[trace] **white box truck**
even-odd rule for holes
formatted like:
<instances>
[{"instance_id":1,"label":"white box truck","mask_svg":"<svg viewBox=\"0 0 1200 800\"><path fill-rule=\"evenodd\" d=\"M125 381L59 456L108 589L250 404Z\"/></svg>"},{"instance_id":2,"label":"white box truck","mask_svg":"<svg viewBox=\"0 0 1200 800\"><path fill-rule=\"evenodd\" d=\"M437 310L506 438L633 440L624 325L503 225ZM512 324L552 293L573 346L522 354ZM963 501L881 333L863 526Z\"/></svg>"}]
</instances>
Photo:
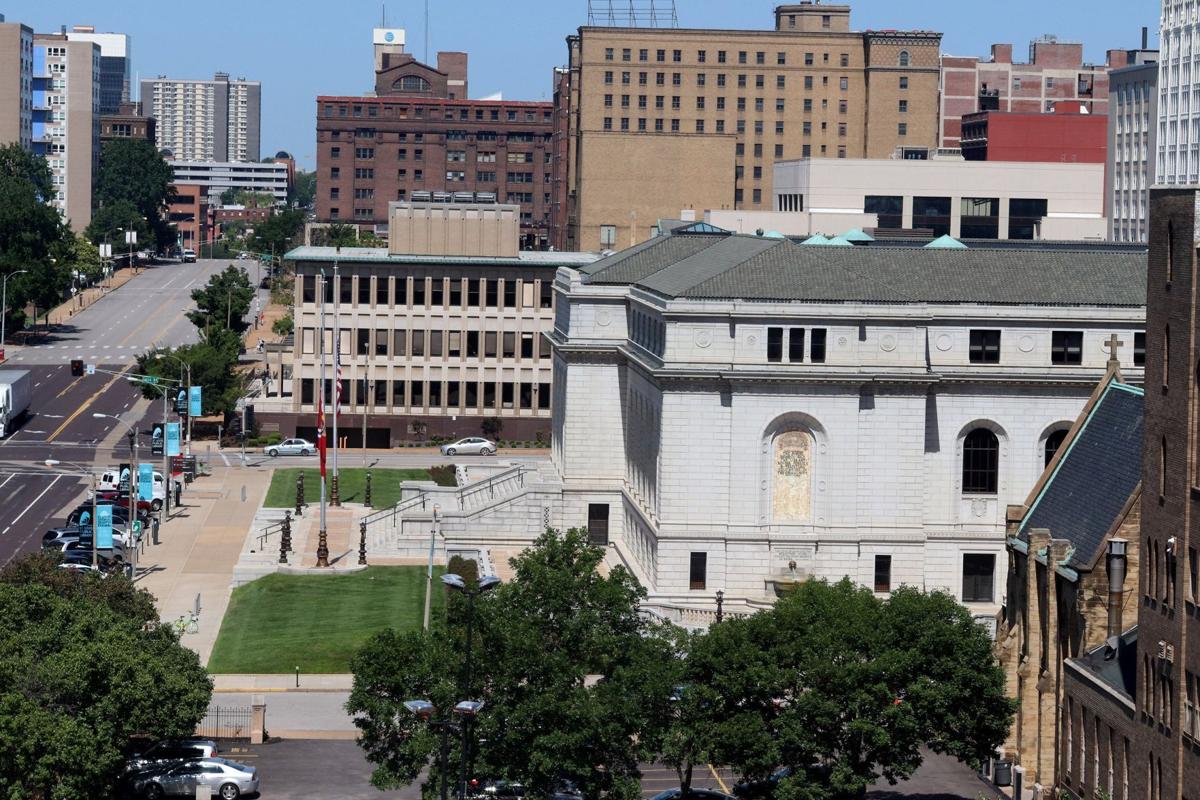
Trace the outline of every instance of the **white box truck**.
<instances>
[{"instance_id":1,"label":"white box truck","mask_svg":"<svg viewBox=\"0 0 1200 800\"><path fill-rule=\"evenodd\" d=\"M31 402L32 378L27 370L0 370L0 439L11 433L16 423L27 410Z\"/></svg>"}]
</instances>

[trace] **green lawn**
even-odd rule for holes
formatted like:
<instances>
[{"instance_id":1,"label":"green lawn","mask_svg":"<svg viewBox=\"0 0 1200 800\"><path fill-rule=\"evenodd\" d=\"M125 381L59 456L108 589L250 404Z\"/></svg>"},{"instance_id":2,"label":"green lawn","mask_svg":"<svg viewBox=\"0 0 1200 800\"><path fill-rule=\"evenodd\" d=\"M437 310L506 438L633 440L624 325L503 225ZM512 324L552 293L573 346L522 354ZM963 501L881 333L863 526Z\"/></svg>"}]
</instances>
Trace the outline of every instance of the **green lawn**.
<instances>
[{"instance_id":1,"label":"green lawn","mask_svg":"<svg viewBox=\"0 0 1200 800\"><path fill-rule=\"evenodd\" d=\"M402 630L419 628L422 622L426 579L424 566L375 567L357 573L323 576L268 575L234 590L208 665L210 673L292 673L298 665L303 673L348 673L351 656L374 633L389 626ZM443 614L444 596L438 576L444 568L435 567L432 616L435 621Z\"/></svg>"},{"instance_id":2,"label":"green lawn","mask_svg":"<svg viewBox=\"0 0 1200 800\"><path fill-rule=\"evenodd\" d=\"M304 472L305 503L312 505L319 502L320 492L320 474L317 468L283 468L275 471L263 506L273 508L294 508L297 476ZM427 481L432 480L429 471L422 469L372 469L372 508L389 508L400 501L400 482L414 480ZM340 468L339 473L339 494L342 502L363 503L366 470L362 468ZM332 470L327 470L327 480L332 481Z\"/></svg>"}]
</instances>

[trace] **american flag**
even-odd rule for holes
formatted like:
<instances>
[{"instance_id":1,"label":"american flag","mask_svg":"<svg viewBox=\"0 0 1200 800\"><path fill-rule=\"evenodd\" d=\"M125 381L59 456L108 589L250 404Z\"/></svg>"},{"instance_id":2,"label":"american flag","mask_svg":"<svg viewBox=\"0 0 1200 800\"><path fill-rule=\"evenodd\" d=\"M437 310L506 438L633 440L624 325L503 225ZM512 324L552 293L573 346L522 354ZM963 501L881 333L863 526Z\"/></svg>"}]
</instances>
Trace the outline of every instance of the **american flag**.
<instances>
[{"instance_id":1,"label":"american flag","mask_svg":"<svg viewBox=\"0 0 1200 800\"><path fill-rule=\"evenodd\" d=\"M340 345L335 350L335 373L336 377L335 384L335 417L340 414L340 407L342 400L342 372L340 360Z\"/></svg>"}]
</instances>

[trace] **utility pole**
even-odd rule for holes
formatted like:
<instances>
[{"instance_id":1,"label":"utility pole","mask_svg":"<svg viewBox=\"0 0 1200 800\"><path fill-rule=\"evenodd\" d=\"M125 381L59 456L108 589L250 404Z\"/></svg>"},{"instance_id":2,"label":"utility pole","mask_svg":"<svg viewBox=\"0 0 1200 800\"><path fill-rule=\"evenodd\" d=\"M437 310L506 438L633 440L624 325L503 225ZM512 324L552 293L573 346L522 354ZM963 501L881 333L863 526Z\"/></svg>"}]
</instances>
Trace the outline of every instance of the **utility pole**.
<instances>
[{"instance_id":1,"label":"utility pole","mask_svg":"<svg viewBox=\"0 0 1200 800\"><path fill-rule=\"evenodd\" d=\"M428 631L430 627L433 562L437 537L440 527L440 507L436 505L433 507L427 570L427 581L425 597L423 623L423 630Z\"/></svg>"},{"instance_id":2,"label":"utility pole","mask_svg":"<svg viewBox=\"0 0 1200 800\"><path fill-rule=\"evenodd\" d=\"M338 419L340 411L341 389L340 340L339 315L339 298L341 291L338 263L335 258L333 265L333 273L335 289L333 295L334 304L333 341L335 381L333 395L334 410L333 419L333 437L332 486L331 502L333 506L340 507L338 456L339 447L338 428Z\"/></svg>"}]
</instances>

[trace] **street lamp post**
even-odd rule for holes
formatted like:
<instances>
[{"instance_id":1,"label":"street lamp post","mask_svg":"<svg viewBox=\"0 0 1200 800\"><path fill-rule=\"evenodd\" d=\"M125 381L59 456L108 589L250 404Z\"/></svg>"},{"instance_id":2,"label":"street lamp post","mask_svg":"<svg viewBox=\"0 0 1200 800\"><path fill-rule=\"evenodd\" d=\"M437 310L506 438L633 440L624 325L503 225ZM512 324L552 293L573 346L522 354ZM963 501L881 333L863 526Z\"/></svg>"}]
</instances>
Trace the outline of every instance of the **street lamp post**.
<instances>
[{"instance_id":1,"label":"street lamp post","mask_svg":"<svg viewBox=\"0 0 1200 800\"><path fill-rule=\"evenodd\" d=\"M187 395L185 395L185 402L190 402L190 391L192 383L190 364L178 356L170 353L159 353L160 357L169 358L177 361L181 364L181 369L186 371L187 385ZM187 414L187 428L185 438L185 455L190 455L191 425L191 414ZM181 378L183 374L181 370Z\"/></svg>"},{"instance_id":2,"label":"street lamp post","mask_svg":"<svg viewBox=\"0 0 1200 800\"><path fill-rule=\"evenodd\" d=\"M131 425L117 416L95 412L92 418L104 418L113 419L127 428L130 445L131 458L129 492L129 539L132 546L132 554L130 564L130 576L131 580L136 577L138 537L135 537L135 527L137 519L136 507L137 501L137 485L139 444L136 429ZM153 488L153 479L151 484Z\"/></svg>"},{"instance_id":3,"label":"street lamp post","mask_svg":"<svg viewBox=\"0 0 1200 800\"><path fill-rule=\"evenodd\" d=\"M53 459L45 459L44 464L49 467L55 467L61 465L69 466L79 470L81 475L87 476L91 484L92 510L91 518L92 530L92 566L94 570L98 570L97 532L97 523L96 519L98 490L96 476L94 472L77 464Z\"/></svg>"},{"instance_id":4,"label":"street lamp post","mask_svg":"<svg viewBox=\"0 0 1200 800\"><path fill-rule=\"evenodd\" d=\"M9 278L15 275L27 274L29 270L20 270L6 274L3 278L2 298L0 298L0 349L3 349L5 338L5 328L7 309L7 283Z\"/></svg>"},{"instance_id":5,"label":"street lamp post","mask_svg":"<svg viewBox=\"0 0 1200 800\"><path fill-rule=\"evenodd\" d=\"M501 583L500 579L495 576L480 577L474 587L468 586L462 577L453 573L447 573L442 576L443 583L465 595L469 599L466 620L466 631L464 675L462 691L469 695L471 691L472 671L472 632L475 601L478 596L493 589ZM463 757L460 770L459 789L459 800L465 800L466 785L468 768L468 754L469 746L468 727L464 722L462 736Z\"/></svg>"},{"instance_id":6,"label":"street lamp post","mask_svg":"<svg viewBox=\"0 0 1200 800\"><path fill-rule=\"evenodd\" d=\"M464 719L462 725L456 724L449 715L440 719L434 719L438 709L428 700L406 700L403 705L419 719L426 722L432 728L440 733L439 763L440 767L440 800L448 800L449 746L450 734L465 730L467 721L476 716L482 710L484 703L480 701L459 701L451 711Z\"/></svg>"}]
</instances>

